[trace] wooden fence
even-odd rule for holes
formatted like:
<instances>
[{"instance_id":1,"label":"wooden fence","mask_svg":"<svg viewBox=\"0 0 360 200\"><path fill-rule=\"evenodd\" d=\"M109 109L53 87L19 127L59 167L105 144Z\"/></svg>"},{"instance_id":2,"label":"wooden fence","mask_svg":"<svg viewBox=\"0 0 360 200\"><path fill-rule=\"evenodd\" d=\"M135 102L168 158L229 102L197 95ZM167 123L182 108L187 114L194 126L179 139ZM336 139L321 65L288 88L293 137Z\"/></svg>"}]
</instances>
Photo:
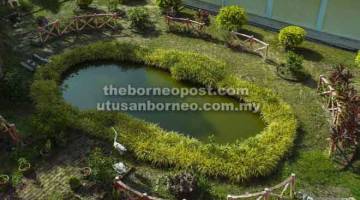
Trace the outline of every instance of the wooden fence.
<instances>
[{"instance_id":1,"label":"wooden fence","mask_svg":"<svg viewBox=\"0 0 360 200\"><path fill-rule=\"evenodd\" d=\"M231 32L232 39L232 43L234 43L239 42L241 46L242 46L250 50L251 51L256 53L260 55L265 60L267 59L268 55L269 48L269 44L256 38L256 37L233 31L234 32Z\"/></svg>"},{"instance_id":2,"label":"wooden fence","mask_svg":"<svg viewBox=\"0 0 360 200\"><path fill-rule=\"evenodd\" d=\"M123 192L128 195L127 196L126 198L130 200L163 200L163 199L155 197L150 196L145 193L142 193L134 189L127 185L123 182L122 182L120 177L116 177L114 183L114 187L117 191L122 192Z\"/></svg>"},{"instance_id":3,"label":"wooden fence","mask_svg":"<svg viewBox=\"0 0 360 200\"><path fill-rule=\"evenodd\" d=\"M20 136L17 131L15 124L12 124L7 121L0 115L0 134L5 134L10 136L14 143L18 144L21 140Z\"/></svg>"},{"instance_id":4,"label":"wooden fence","mask_svg":"<svg viewBox=\"0 0 360 200\"><path fill-rule=\"evenodd\" d=\"M266 200L270 200L271 197L275 197L275 198L280 200L285 199L293 199L295 194L295 185L296 179L295 174L290 174L292 175L279 184L273 187L269 188L265 188L264 191L254 193L250 193L242 195L229 195L227 196L227 200L238 200L247 199ZM275 191L279 190L280 188L280 193L275 193Z\"/></svg>"},{"instance_id":5,"label":"wooden fence","mask_svg":"<svg viewBox=\"0 0 360 200\"><path fill-rule=\"evenodd\" d=\"M108 27L112 29L115 29L119 16L115 13L108 13L106 14L92 14L88 15L76 16L68 20L56 20L47 24L43 26L39 26L38 29L40 40L43 43L47 41L52 37L58 37L68 33L77 31L81 31L87 28L95 29L99 29L104 27Z\"/></svg>"},{"instance_id":6,"label":"wooden fence","mask_svg":"<svg viewBox=\"0 0 360 200\"><path fill-rule=\"evenodd\" d=\"M339 117L339 116L341 113L341 107L339 102L337 99L337 93L336 91L331 84L326 78L324 75L320 75L319 81L318 84L318 91L320 95L325 97L326 99L326 105L328 110L331 114L332 118L332 124L333 126L337 125Z\"/></svg>"},{"instance_id":7,"label":"wooden fence","mask_svg":"<svg viewBox=\"0 0 360 200\"><path fill-rule=\"evenodd\" d=\"M165 17L167 25L170 26L176 24L182 24L186 26L188 30L192 30L191 29L198 31L203 31L205 24L205 23L198 22L187 18L179 18L168 16Z\"/></svg>"},{"instance_id":8,"label":"wooden fence","mask_svg":"<svg viewBox=\"0 0 360 200\"><path fill-rule=\"evenodd\" d=\"M318 86L318 90L319 94L325 98L326 102L326 106L327 110L331 113L331 127L334 131L338 127L340 122L339 117L343 114L341 109L342 105L339 99L338 94L335 89L330 82L324 75L320 75ZM329 156L334 155L338 162L345 166L349 164L353 160L356 153L356 148L349 151L344 148L343 141L339 140L334 140L334 137L328 138L329 146ZM338 156L334 153L336 153L341 156Z\"/></svg>"}]
</instances>

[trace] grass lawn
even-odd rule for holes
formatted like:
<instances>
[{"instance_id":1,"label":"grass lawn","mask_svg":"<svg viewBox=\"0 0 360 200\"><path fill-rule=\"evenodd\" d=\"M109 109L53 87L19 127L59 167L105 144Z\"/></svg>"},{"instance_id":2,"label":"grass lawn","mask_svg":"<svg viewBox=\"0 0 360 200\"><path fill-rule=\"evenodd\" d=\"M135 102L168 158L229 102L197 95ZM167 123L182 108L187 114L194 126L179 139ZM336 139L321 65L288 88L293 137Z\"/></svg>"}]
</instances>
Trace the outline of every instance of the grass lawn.
<instances>
[{"instance_id":1,"label":"grass lawn","mask_svg":"<svg viewBox=\"0 0 360 200\"><path fill-rule=\"evenodd\" d=\"M232 184L222 180L211 180L213 195L225 197L228 193L235 194L253 191L261 190L265 187L274 185L288 176L292 173L296 173L298 182L297 189L318 197L351 197L360 198L360 175L348 170L339 170L327 156L327 143L326 139L329 135L329 116L323 107L323 102L316 91L317 80L320 74L328 74L334 65L343 64L349 67L355 76L355 85L360 90L360 69L354 66L355 52L351 52L318 43L307 41L296 51L305 57L304 67L311 78L303 82L297 83L284 80L276 74L276 66L270 62L266 63L258 56L230 49L220 42L215 42L197 38L188 35L169 33L158 9L152 0L145 4L138 0L132 5L121 5L120 8L124 10L137 6L146 6L151 14L151 20L156 24L156 31L149 34L143 34L135 32L129 28L129 23L127 19L122 19L121 23L123 27L121 31L108 37L101 34L71 35L62 39L69 42L65 44L59 39L47 44L45 48L60 52L66 48L70 48L92 42L96 40L111 39L135 41L155 48L176 49L196 52L220 59L228 63L232 67L228 70L242 78L271 89L277 93L288 103L292 106L298 119L300 125L295 147L286 160L280 164L277 171L271 176L239 184ZM14 106L13 102L1 102L0 107L0 113L5 116L11 121L16 123L21 132L28 137L30 130L32 107L27 96L23 102ZM55 1L45 5L42 0L30 0L34 5L33 9L37 11L26 20L33 21L38 16L44 15L52 19L71 17L75 5L73 0L62 3ZM246 24L244 31L252 33L270 44L270 59L278 63L285 62L285 52L277 43L277 33L252 26ZM22 49L7 51L4 57L4 62L7 70L19 70L26 84L31 81L31 74L22 69L18 64L20 60L24 59L29 51L41 51L43 47L28 46ZM1 29L2 34L10 37L6 42L9 47L13 47L24 41L18 40L8 25ZM155 171L156 177L148 177L153 181L163 174L168 174L167 170L163 172L141 163L139 169L144 172ZM95 0L94 4L99 9L107 10L105 0ZM30 23L25 27L29 31L35 27ZM216 34L212 26L206 31ZM191 10L186 10L185 13L191 13Z\"/></svg>"}]
</instances>

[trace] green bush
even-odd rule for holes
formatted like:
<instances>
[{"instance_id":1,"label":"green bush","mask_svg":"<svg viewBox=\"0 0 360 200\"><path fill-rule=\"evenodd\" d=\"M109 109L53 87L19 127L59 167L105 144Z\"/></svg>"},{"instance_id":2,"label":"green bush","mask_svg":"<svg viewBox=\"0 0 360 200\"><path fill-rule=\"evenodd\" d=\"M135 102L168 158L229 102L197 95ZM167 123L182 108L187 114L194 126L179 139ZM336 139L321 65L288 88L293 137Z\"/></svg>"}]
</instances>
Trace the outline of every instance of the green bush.
<instances>
[{"instance_id":1,"label":"green bush","mask_svg":"<svg viewBox=\"0 0 360 200\"><path fill-rule=\"evenodd\" d=\"M86 8L94 1L92 0L76 0L77 5L81 8Z\"/></svg>"},{"instance_id":2,"label":"green bush","mask_svg":"<svg viewBox=\"0 0 360 200\"><path fill-rule=\"evenodd\" d=\"M178 80L182 80L192 82L196 84L204 85L212 87L215 87L216 83L220 81L225 78L226 72L226 64L222 62L194 53L186 52L182 52L174 50L156 50L147 57L147 63L163 68L171 67L170 72L173 77ZM167 61L164 63L160 61Z\"/></svg>"},{"instance_id":3,"label":"green bush","mask_svg":"<svg viewBox=\"0 0 360 200\"><path fill-rule=\"evenodd\" d=\"M74 177L72 177L69 179L69 183L71 190L74 190L72 191L77 192L82 186L81 182L78 178Z\"/></svg>"},{"instance_id":4,"label":"green bush","mask_svg":"<svg viewBox=\"0 0 360 200\"><path fill-rule=\"evenodd\" d=\"M307 33L306 32L303 28L296 26L289 26L280 30L280 32L278 36L279 41L283 47L288 48L293 48L301 44L304 40Z\"/></svg>"},{"instance_id":5,"label":"green bush","mask_svg":"<svg viewBox=\"0 0 360 200\"><path fill-rule=\"evenodd\" d=\"M286 65L289 69L289 70L293 75L298 76L302 74L303 74L303 57L298 55L295 53L291 51L287 53L287 61Z\"/></svg>"},{"instance_id":6,"label":"green bush","mask_svg":"<svg viewBox=\"0 0 360 200\"><path fill-rule=\"evenodd\" d=\"M360 66L360 51L359 51L355 59L355 63L359 68Z\"/></svg>"},{"instance_id":7,"label":"green bush","mask_svg":"<svg viewBox=\"0 0 360 200\"><path fill-rule=\"evenodd\" d=\"M129 10L128 15L131 22L131 26L136 28L140 30L144 30L151 25L150 17L147 10L144 8L134 8Z\"/></svg>"},{"instance_id":8,"label":"green bush","mask_svg":"<svg viewBox=\"0 0 360 200\"><path fill-rule=\"evenodd\" d=\"M116 175L112 167L113 166L113 162L112 158L104 154L99 148L95 148L91 153L88 161L89 165L92 170L92 172L91 177L98 182L104 185L109 185L111 184L113 179Z\"/></svg>"},{"instance_id":9,"label":"green bush","mask_svg":"<svg viewBox=\"0 0 360 200\"><path fill-rule=\"evenodd\" d=\"M180 7L181 9L182 4L182 0L156 0L157 5L162 9L165 11L168 11L172 9L175 11L179 11Z\"/></svg>"},{"instance_id":10,"label":"green bush","mask_svg":"<svg viewBox=\"0 0 360 200\"><path fill-rule=\"evenodd\" d=\"M271 90L259 87L251 83L232 76L226 73L226 64L220 61L194 53L160 49L150 49L126 42L98 42L90 45L70 50L62 54L51 58L52 62L42 67L36 72L31 92L38 112L46 111L46 116L40 122L50 130L52 126L58 128L56 123L50 121L63 115L71 115L73 122L65 125L69 128L80 130L90 135L109 142L113 142L113 133L110 128L112 126L121 131L121 141L137 159L149 162L155 166L171 166L184 169L195 169L203 174L215 177L225 177L234 181L240 181L269 174L275 170L281 160L292 147L296 135L297 123L293 112L289 105L285 103L275 94ZM172 76L181 80L185 80L208 86L227 88L248 88L250 92L248 96L234 96L234 98L261 104L262 117L267 125L261 133L240 143L224 145L212 145L212 147L192 138L166 131L154 124L135 119L123 113L90 111L84 112L74 109L69 113L67 105L61 97L59 86L62 78L66 72L73 70L82 62L97 60L126 61L160 67L171 72ZM112 180L114 175L109 175L112 166L108 156L98 153L90 157L91 168L95 169L95 176L99 180ZM38 92L38 85L46 83L53 85ZM49 112L54 108L56 112Z\"/></svg>"},{"instance_id":11,"label":"green bush","mask_svg":"<svg viewBox=\"0 0 360 200\"><path fill-rule=\"evenodd\" d=\"M118 7L118 6L121 2L121 0L107 0L107 4L108 10L109 12L116 11Z\"/></svg>"},{"instance_id":12,"label":"green bush","mask_svg":"<svg viewBox=\"0 0 360 200\"><path fill-rule=\"evenodd\" d=\"M239 31L242 26L247 23L247 18L246 14L245 9L239 6L227 6L220 9L219 13L216 17L216 24L221 28L230 31Z\"/></svg>"},{"instance_id":13,"label":"green bush","mask_svg":"<svg viewBox=\"0 0 360 200\"><path fill-rule=\"evenodd\" d=\"M22 183L23 175L23 173L19 171L15 171L11 176L11 184L14 188L15 187Z\"/></svg>"}]
</instances>

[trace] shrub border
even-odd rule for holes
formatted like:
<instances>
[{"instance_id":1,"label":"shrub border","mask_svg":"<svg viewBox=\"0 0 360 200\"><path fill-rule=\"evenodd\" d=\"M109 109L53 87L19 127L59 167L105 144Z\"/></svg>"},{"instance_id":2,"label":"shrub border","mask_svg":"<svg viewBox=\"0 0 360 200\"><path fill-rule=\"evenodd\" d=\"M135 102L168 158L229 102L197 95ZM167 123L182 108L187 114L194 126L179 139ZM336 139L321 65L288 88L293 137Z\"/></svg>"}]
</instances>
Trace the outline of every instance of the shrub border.
<instances>
[{"instance_id":1,"label":"shrub border","mask_svg":"<svg viewBox=\"0 0 360 200\"><path fill-rule=\"evenodd\" d=\"M235 181L242 181L257 177L269 175L278 165L281 160L292 147L296 136L297 122L294 114L291 108L269 89L259 87L251 83L225 73L226 63L199 54L172 50L152 49L128 42L109 41L105 42L101 41L86 46L73 49L52 57L50 63L43 66L36 72L31 89L31 95L35 105L37 114L34 118L34 123L40 133L56 135L60 132L70 128L80 130L101 139L112 141L113 135L109 127L113 126L120 130L120 140L138 160L149 162L153 165L160 167L172 167L184 169L189 168L195 169L204 174L215 177L223 177ZM166 131L154 124L139 120L122 113L111 113L91 111L80 111L66 103L62 97L60 85L63 77L69 70L74 70L76 65L86 61L109 60L124 62L140 63L162 68L171 72L172 76L180 80L187 80L199 84L216 87L249 88L250 94L245 97L236 97L248 101L260 103L262 111L261 115L267 126L261 133L242 142L237 142L233 144L220 145L216 144L205 144L195 139L179 134Z\"/></svg>"}]
</instances>

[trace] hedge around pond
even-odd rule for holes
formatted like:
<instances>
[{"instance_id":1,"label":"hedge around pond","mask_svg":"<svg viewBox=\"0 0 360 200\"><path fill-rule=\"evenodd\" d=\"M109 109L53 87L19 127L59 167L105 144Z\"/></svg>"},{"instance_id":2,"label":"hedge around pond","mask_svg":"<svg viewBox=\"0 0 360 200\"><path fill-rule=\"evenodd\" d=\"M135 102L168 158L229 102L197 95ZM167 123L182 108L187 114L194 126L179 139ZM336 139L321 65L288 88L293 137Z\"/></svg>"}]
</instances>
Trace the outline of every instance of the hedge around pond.
<instances>
[{"instance_id":1,"label":"hedge around pond","mask_svg":"<svg viewBox=\"0 0 360 200\"><path fill-rule=\"evenodd\" d=\"M37 112L34 122L39 132L45 134L54 134L71 129L81 130L99 139L107 141L112 145L114 134L109 127L114 126L120 133L118 140L127 147L130 152L139 160L146 161L157 167L193 168L209 176L227 178L233 181L243 181L251 178L269 175L292 147L296 136L297 122L292 109L274 93L268 89L259 87L249 82L240 79L228 73L224 62L205 56L196 53L184 52L174 50L154 49L124 42L99 42L86 46L77 48L52 57L50 63L40 68L36 73L31 89L31 95L35 104ZM244 97L235 97L250 102L256 102L261 104L261 116L268 126L260 133L242 142L224 145L202 143L196 139L162 129L157 125L140 120L121 113L90 111L80 111L66 103L62 97L60 85L63 78L79 64L86 61L110 60L118 62L129 62L158 67L169 71L173 77L179 80L186 80L198 84L216 87L249 88L249 95Z\"/></svg>"}]
</instances>

